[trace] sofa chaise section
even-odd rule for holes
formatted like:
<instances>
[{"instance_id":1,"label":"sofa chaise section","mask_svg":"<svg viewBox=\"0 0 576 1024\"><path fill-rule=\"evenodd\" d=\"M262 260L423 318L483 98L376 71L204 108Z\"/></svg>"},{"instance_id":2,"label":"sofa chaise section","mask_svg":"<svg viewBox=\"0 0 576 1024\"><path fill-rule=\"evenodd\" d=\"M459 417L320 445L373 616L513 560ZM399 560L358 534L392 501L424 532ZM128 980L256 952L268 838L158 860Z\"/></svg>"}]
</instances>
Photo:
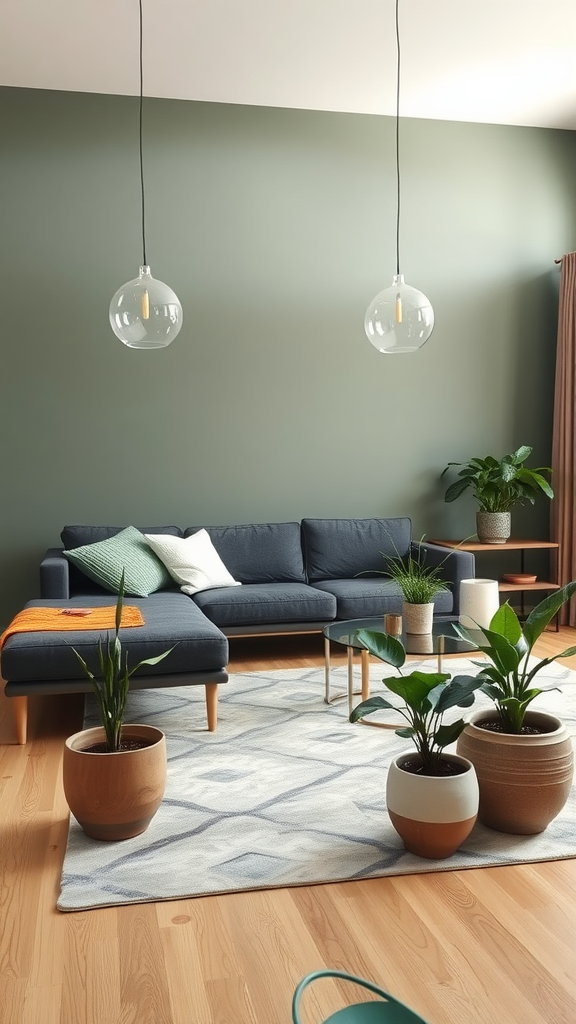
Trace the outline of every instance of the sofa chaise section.
<instances>
[{"instance_id":1,"label":"sofa chaise section","mask_svg":"<svg viewBox=\"0 0 576 1024\"><path fill-rule=\"evenodd\" d=\"M206 712L209 732L216 728L218 685L227 682L228 640L185 595L165 592L144 598L127 597L125 604L140 607L144 618L144 626L122 628L121 636L123 651L127 654L129 667L135 667L141 659L157 656L173 648L159 666L143 666L131 677L130 686L135 689L202 684L205 688ZM92 691L91 683L83 673L73 649L77 649L94 673L98 673L97 650L102 631L72 629L60 631L20 632L7 637L1 652L1 669L6 695L13 698L18 742L26 741L27 696ZM42 599L28 602L26 608L60 606L70 608L114 605L114 598L109 594L74 596L66 600Z\"/></svg>"}]
</instances>

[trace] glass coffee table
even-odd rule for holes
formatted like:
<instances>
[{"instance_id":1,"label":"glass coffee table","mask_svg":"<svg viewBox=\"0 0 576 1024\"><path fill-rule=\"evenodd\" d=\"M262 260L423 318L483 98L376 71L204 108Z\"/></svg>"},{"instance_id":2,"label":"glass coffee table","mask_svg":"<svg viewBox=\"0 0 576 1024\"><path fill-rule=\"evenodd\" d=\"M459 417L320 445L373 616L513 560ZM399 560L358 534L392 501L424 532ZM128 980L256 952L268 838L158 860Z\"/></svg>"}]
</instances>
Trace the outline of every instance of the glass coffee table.
<instances>
[{"instance_id":1,"label":"glass coffee table","mask_svg":"<svg viewBox=\"0 0 576 1024\"><path fill-rule=\"evenodd\" d=\"M347 696L349 713L353 710L354 680L354 651L360 651L361 661L361 692L362 700L366 700L370 694L369 669L369 652L361 645L356 636L356 630L363 629L384 632L384 616L380 616L331 622L323 628L325 663L325 702L330 704ZM485 640L482 630L468 630L478 643L470 643L460 639L452 629L452 624L458 622L458 618L453 616L437 616L433 622L432 633L422 635L401 633L398 638L402 643L408 656L436 655L438 659L438 671L442 671L442 659L444 655L460 655L477 650L479 645ZM330 642L344 646L347 650L348 692L330 696ZM390 674L395 670L390 665Z\"/></svg>"}]
</instances>

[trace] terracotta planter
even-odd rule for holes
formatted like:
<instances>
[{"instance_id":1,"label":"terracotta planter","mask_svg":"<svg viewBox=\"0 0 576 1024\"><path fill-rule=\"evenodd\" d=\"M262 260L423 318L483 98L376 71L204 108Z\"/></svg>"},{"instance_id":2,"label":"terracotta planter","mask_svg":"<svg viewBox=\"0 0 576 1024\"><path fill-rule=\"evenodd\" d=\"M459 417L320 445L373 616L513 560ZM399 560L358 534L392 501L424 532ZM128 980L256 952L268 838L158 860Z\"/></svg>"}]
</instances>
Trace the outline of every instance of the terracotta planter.
<instances>
[{"instance_id":1,"label":"terracotta planter","mask_svg":"<svg viewBox=\"0 0 576 1024\"><path fill-rule=\"evenodd\" d=\"M424 604L412 604L404 601L402 611L402 619L405 632L409 634L431 634L432 630L434 605L432 602Z\"/></svg>"},{"instance_id":2,"label":"terracotta planter","mask_svg":"<svg viewBox=\"0 0 576 1024\"><path fill-rule=\"evenodd\" d=\"M478 539L481 543L492 544L505 544L511 533L511 512L485 512L477 511L476 516L477 533Z\"/></svg>"},{"instance_id":3,"label":"terracotta planter","mask_svg":"<svg viewBox=\"0 0 576 1024\"><path fill-rule=\"evenodd\" d=\"M148 745L139 749L109 753L89 753L84 748L105 739L104 731L101 727L84 730L73 735L65 741L63 760L63 780L65 796L71 811L87 835L100 840L114 841L131 838L145 831L160 805L164 793L166 777L166 747L164 734L156 727L144 725L124 725L122 732L123 737L147 740Z\"/></svg>"},{"instance_id":4,"label":"terracotta planter","mask_svg":"<svg viewBox=\"0 0 576 1024\"><path fill-rule=\"evenodd\" d=\"M408 758L416 756L413 751L406 751L392 760L387 778L386 793L387 807L391 822L403 841L406 850L419 856L432 859L440 859L452 856L471 832L477 817L479 797L478 784L473 765L465 758L456 754L443 754L444 759L464 765L467 771L458 775L436 777L419 775L402 770L398 765Z\"/></svg>"},{"instance_id":5,"label":"terracotta planter","mask_svg":"<svg viewBox=\"0 0 576 1024\"><path fill-rule=\"evenodd\" d=\"M479 820L484 824L499 831L516 834L533 834L542 832L561 810L567 800L572 783L574 758L572 740L566 726L555 715L533 711L526 711L525 724L545 729L542 733L521 735L492 732L478 727L476 723L483 720L497 720L497 713L492 711L480 711L473 714L457 743L457 752L473 762L478 777L480 792Z\"/></svg>"}]
</instances>

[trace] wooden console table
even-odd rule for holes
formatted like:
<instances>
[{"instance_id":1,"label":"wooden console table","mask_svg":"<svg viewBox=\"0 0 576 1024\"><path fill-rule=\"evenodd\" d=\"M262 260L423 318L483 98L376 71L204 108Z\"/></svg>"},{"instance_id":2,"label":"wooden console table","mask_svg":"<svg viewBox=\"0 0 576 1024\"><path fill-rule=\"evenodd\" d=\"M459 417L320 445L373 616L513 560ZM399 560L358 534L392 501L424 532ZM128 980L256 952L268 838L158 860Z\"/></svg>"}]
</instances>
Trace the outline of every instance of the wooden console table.
<instances>
[{"instance_id":1,"label":"wooden console table","mask_svg":"<svg viewBox=\"0 0 576 1024\"><path fill-rule=\"evenodd\" d=\"M556 542L535 540L508 540L503 544L488 544L475 541L439 540L429 540L429 543L451 548L458 548L462 550L480 554L485 553L500 554L514 551L520 554L520 567L519 572L526 573L525 563L527 552L542 550L557 551L559 564L560 545ZM499 580L499 592L516 592L520 593L521 609L521 615L525 614L524 603L525 592L534 591L553 591L561 588L556 571L556 580L542 580L538 579L533 583L514 584L502 579Z\"/></svg>"}]
</instances>

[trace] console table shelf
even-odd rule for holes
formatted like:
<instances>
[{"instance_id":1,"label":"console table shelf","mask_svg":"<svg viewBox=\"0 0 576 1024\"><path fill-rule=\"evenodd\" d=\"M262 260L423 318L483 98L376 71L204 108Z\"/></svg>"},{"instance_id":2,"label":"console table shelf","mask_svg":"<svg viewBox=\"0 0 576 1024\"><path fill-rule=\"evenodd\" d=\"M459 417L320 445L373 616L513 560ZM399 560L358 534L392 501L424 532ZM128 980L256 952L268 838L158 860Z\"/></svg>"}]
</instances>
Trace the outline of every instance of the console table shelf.
<instances>
[{"instance_id":1,"label":"console table shelf","mask_svg":"<svg viewBox=\"0 0 576 1024\"><path fill-rule=\"evenodd\" d=\"M560 545L556 542L536 540L508 540L502 544L488 544L478 541L436 540L428 541L437 545L476 553L497 554L512 552L520 552L520 572L524 574L526 552L548 550L551 555L554 550L559 553ZM531 591L553 591L559 589L561 585L557 580L542 580L538 579L533 583L524 583L516 584L500 579L498 584L500 592L519 592L521 596L522 614L524 614L524 593Z\"/></svg>"}]
</instances>

